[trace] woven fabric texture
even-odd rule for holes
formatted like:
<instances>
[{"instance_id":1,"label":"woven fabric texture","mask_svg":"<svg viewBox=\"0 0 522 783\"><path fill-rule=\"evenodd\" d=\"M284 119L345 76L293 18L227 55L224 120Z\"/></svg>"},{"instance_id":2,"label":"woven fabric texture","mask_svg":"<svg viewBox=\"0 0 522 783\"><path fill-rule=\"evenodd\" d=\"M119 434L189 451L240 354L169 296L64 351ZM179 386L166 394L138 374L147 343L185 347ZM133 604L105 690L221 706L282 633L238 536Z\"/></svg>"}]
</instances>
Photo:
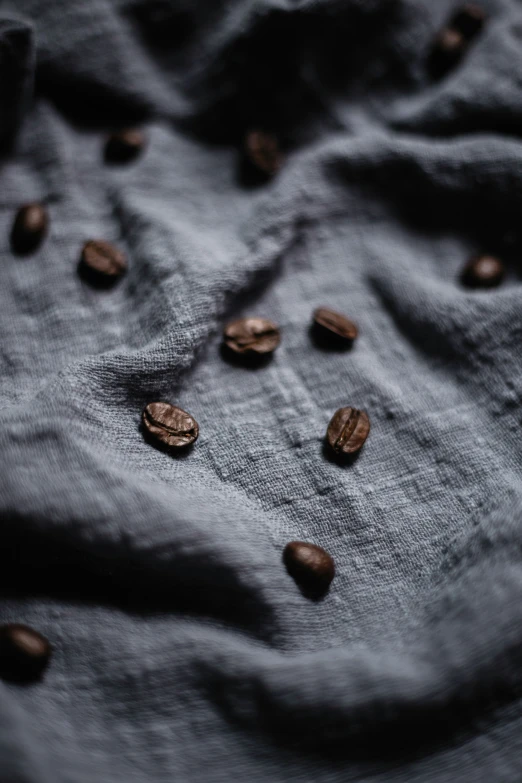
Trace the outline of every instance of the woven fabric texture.
<instances>
[{"instance_id":1,"label":"woven fabric texture","mask_svg":"<svg viewBox=\"0 0 522 783\"><path fill-rule=\"evenodd\" d=\"M516 0L483 0L490 20L460 64L439 81L430 77L425 63L434 37L458 3L452 0L4 0L0 5L0 380L0 581L0 622L24 622L48 636L55 652L43 681L29 686L0 683L0 782L5 783L291 783L482 783L518 783L522 778L522 412L521 204L522 197L522 4ZM281 326L282 342L272 361L256 370L231 363L219 352L223 323L240 315L263 315ZM190 454L175 458L150 447L139 430L141 410L152 400L167 400L189 411L200 424L200 438ZM255 188L243 178L237 149L246 128L277 116L287 162L273 181ZM282 549L293 538L320 544L334 556L338 574L322 602L304 596L282 566ZM334 411L345 404L368 410L373 430L358 460L341 467L324 448L325 429ZM128 275L111 290L94 290L76 274L81 246L91 237L112 241L128 253ZM49 206L50 234L36 254L17 259L8 240L18 205L39 199ZM321 304L346 313L361 332L351 352L327 351L309 337L312 310ZM499 253L510 265L505 284L488 292L463 289L457 277L467 258L479 252ZM118 168L104 164L103 141L111 127L141 125L149 141L139 161Z\"/></svg>"}]
</instances>

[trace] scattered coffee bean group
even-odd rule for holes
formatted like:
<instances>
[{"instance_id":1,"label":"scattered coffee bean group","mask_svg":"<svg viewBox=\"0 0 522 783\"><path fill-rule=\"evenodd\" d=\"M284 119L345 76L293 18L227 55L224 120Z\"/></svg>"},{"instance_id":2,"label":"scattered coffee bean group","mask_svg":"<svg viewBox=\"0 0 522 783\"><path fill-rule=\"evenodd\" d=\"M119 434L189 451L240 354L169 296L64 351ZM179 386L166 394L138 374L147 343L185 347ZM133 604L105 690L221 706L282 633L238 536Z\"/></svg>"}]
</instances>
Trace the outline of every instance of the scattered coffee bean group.
<instances>
[{"instance_id":1,"label":"scattered coffee bean group","mask_svg":"<svg viewBox=\"0 0 522 783\"><path fill-rule=\"evenodd\" d=\"M199 433L199 426L191 415L177 407L165 402L154 402L148 404L143 411L142 420L145 434L154 442L170 449L176 450L183 449L191 445L197 440Z\"/></svg>"},{"instance_id":2,"label":"scattered coffee bean group","mask_svg":"<svg viewBox=\"0 0 522 783\"><path fill-rule=\"evenodd\" d=\"M51 647L47 639L33 629L21 624L10 624L0 627L0 676L6 679L18 682L30 682L40 678L49 661L51 654Z\"/></svg>"},{"instance_id":3,"label":"scattered coffee bean group","mask_svg":"<svg viewBox=\"0 0 522 783\"><path fill-rule=\"evenodd\" d=\"M229 324L224 328L224 345L234 353L243 356L264 355L273 353L280 343L280 332L277 326L268 319L256 317L237 319Z\"/></svg>"},{"instance_id":4,"label":"scattered coffee bean group","mask_svg":"<svg viewBox=\"0 0 522 783\"><path fill-rule=\"evenodd\" d=\"M114 164L122 164L127 163L137 158L142 152L146 145L146 138L143 132L137 129L126 129L113 134L108 138L105 148L105 158L106 162Z\"/></svg>"},{"instance_id":5,"label":"scattered coffee bean group","mask_svg":"<svg viewBox=\"0 0 522 783\"><path fill-rule=\"evenodd\" d=\"M481 31L486 21L487 17L483 8L477 4L473 3L468 3L455 12L450 22L450 28L454 29L461 33L468 42L474 39Z\"/></svg>"},{"instance_id":6,"label":"scattered coffee bean group","mask_svg":"<svg viewBox=\"0 0 522 783\"><path fill-rule=\"evenodd\" d=\"M261 130L252 130L247 133L245 140L245 154L250 164L255 167L260 174L270 177L274 176L281 167L283 159L278 140L276 136Z\"/></svg>"},{"instance_id":7,"label":"scattered coffee bean group","mask_svg":"<svg viewBox=\"0 0 522 783\"><path fill-rule=\"evenodd\" d=\"M335 566L333 558L322 548L314 544L297 541L287 543L283 553L283 560L288 572L302 588L312 593L319 595L326 592L335 575Z\"/></svg>"},{"instance_id":8,"label":"scattered coffee bean group","mask_svg":"<svg viewBox=\"0 0 522 783\"><path fill-rule=\"evenodd\" d=\"M20 624L0 626L0 676L17 682L37 680L43 673L51 657L51 645L39 632ZM437 35L428 62L435 76L441 77L461 60L486 21L486 15L480 6L470 3L460 9ZM200 427L189 413L169 403L160 401L147 404L142 414L142 430L145 438L153 444L172 453L185 450L197 441ZM322 595L327 591L335 575L335 565L331 556L319 546L308 542L292 541L284 549L283 560L288 572L308 595ZM271 320L258 317L236 319L225 326L223 334L224 349L243 362L261 357L268 358L279 346L281 339L280 329ZM370 432L370 422L366 412L346 405L336 411L327 427L326 442L335 458L352 457L362 449ZM113 283L125 273L127 266L125 254L111 243L100 239L92 239L84 245L79 258L79 271L83 278L95 285ZM46 205L39 203L31 203L20 207L15 217L11 232L11 245L14 253L21 255L36 252L48 233L49 221ZM242 152L251 167L266 179L273 177L282 166L283 156L277 136L262 129L252 129L246 135ZM312 326L313 334L334 349L350 347L358 335L358 328L348 317L322 306L313 313ZM109 135L104 147L104 160L110 164L126 164L135 160L144 152L147 142L145 134L139 129L126 129ZM505 274L504 262L492 256L482 255L469 260L461 274L462 284L474 288L488 288L500 284Z\"/></svg>"},{"instance_id":9,"label":"scattered coffee bean group","mask_svg":"<svg viewBox=\"0 0 522 783\"><path fill-rule=\"evenodd\" d=\"M90 240L84 245L81 256L80 266L80 270L87 279L91 279L94 282L109 283L115 281L125 273L127 266L126 258L123 252L107 241L101 240Z\"/></svg>"},{"instance_id":10,"label":"scattered coffee bean group","mask_svg":"<svg viewBox=\"0 0 522 783\"><path fill-rule=\"evenodd\" d=\"M464 268L461 277L462 283L468 287L475 288L489 288L498 286L503 280L505 273L505 266L501 260L495 257L487 255L484 255L472 258Z\"/></svg>"},{"instance_id":11,"label":"scattered coffee bean group","mask_svg":"<svg viewBox=\"0 0 522 783\"><path fill-rule=\"evenodd\" d=\"M435 77L442 77L452 68L456 66L466 53L471 43L481 30L486 20L486 15L482 8L475 4L467 4L457 11L437 36L434 42L429 63L431 71Z\"/></svg>"},{"instance_id":12,"label":"scattered coffee bean group","mask_svg":"<svg viewBox=\"0 0 522 783\"><path fill-rule=\"evenodd\" d=\"M370 432L370 422L366 412L349 407L344 407L336 411L328 426L327 433L327 441L335 453L339 455L348 455L355 454L361 450Z\"/></svg>"},{"instance_id":13,"label":"scattered coffee bean group","mask_svg":"<svg viewBox=\"0 0 522 783\"><path fill-rule=\"evenodd\" d=\"M43 241L48 231L48 214L46 208L41 204L37 203L33 203L22 206L19 210L15 218L11 234L11 245L14 252L18 254L27 254L36 251Z\"/></svg>"},{"instance_id":14,"label":"scattered coffee bean group","mask_svg":"<svg viewBox=\"0 0 522 783\"><path fill-rule=\"evenodd\" d=\"M314 328L316 333L323 340L329 341L332 346L337 343L345 345L351 345L357 336L358 332L357 326L347 317L324 307L315 310L313 317L314 321Z\"/></svg>"}]
</instances>

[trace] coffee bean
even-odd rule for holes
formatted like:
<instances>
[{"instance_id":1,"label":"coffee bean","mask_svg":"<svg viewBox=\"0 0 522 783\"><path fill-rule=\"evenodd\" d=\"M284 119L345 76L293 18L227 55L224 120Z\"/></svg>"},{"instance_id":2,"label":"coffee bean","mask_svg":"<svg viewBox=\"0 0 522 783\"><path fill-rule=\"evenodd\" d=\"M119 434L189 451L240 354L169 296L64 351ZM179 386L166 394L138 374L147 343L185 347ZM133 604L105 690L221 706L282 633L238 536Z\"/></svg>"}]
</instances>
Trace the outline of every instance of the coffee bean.
<instances>
[{"instance_id":1,"label":"coffee bean","mask_svg":"<svg viewBox=\"0 0 522 783\"><path fill-rule=\"evenodd\" d=\"M471 259L465 267L461 275L461 282L468 287L475 288L489 288L498 286L501 282L505 274L505 267L502 261L494 256L483 255Z\"/></svg>"},{"instance_id":2,"label":"coffee bean","mask_svg":"<svg viewBox=\"0 0 522 783\"><path fill-rule=\"evenodd\" d=\"M107 283L113 282L123 274L124 274L127 268L127 262L124 253L107 241L101 240L90 240L84 245L81 256L80 266L80 270L83 275L94 282Z\"/></svg>"},{"instance_id":3,"label":"coffee bean","mask_svg":"<svg viewBox=\"0 0 522 783\"><path fill-rule=\"evenodd\" d=\"M468 41L480 33L487 19L487 14L479 5L472 3L465 5L455 13L451 20L450 27L462 34Z\"/></svg>"},{"instance_id":4,"label":"coffee bean","mask_svg":"<svg viewBox=\"0 0 522 783\"><path fill-rule=\"evenodd\" d=\"M191 415L179 408L164 402L154 402L148 404L143 411L142 420L144 431L157 445L161 445L170 449L182 449L192 444L197 440L199 433L199 426Z\"/></svg>"},{"instance_id":5,"label":"coffee bean","mask_svg":"<svg viewBox=\"0 0 522 783\"><path fill-rule=\"evenodd\" d=\"M22 206L17 213L13 226L11 234L11 242L12 248L16 253L21 254L29 253L34 251L39 247L46 235L48 230L48 215L45 206L39 203L33 203Z\"/></svg>"},{"instance_id":6,"label":"coffee bean","mask_svg":"<svg viewBox=\"0 0 522 783\"><path fill-rule=\"evenodd\" d=\"M334 414L328 426L327 433L327 440L332 449L338 454L347 455L356 453L362 448L370 432L370 423L366 412L350 407L345 407L340 409Z\"/></svg>"},{"instance_id":7,"label":"coffee bean","mask_svg":"<svg viewBox=\"0 0 522 783\"><path fill-rule=\"evenodd\" d=\"M458 63L466 51L467 47L467 43L463 35L457 30L447 27L440 32L436 39L431 53L430 64L430 68L434 76L438 77L444 75L447 71Z\"/></svg>"},{"instance_id":8,"label":"coffee bean","mask_svg":"<svg viewBox=\"0 0 522 783\"><path fill-rule=\"evenodd\" d=\"M263 318L251 317L237 320L230 323L224 328L224 337L225 345L236 354L245 355L263 355L271 353L277 348L280 342L280 333L278 327L271 321Z\"/></svg>"},{"instance_id":9,"label":"coffee bean","mask_svg":"<svg viewBox=\"0 0 522 783\"><path fill-rule=\"evenodd\" d=\"M330 339L332 343L339 342L351 344L358 334L358 330L355 324L345 316L327 308L317 308L313 314L314 322L314 326L317 332L326 339Z\"/></svg>"},{"instance_id":10,"label":"coffee bean","mask_svg":"<svg viewBox=\"0 0 522 783\"><path fill-rule=\"evenodd\" d=\"M3 678L24 681L29 681L38 679L47 665L51 655L51 647L47 639L35 630L20 624L11 624L0 627L0 674Z\"/></svg>"},{"instance_id":11,"label":"coffee bean","mask_svg":"<svg viewBox=\"0 0 522 783\"><path fill-rule=\"evenodd\" d=\"M300 586L310 591L323 592L327 590L335 575L335 565L331 556L322 548L314 544L297 541L292 541L286 545L283 554L283 560L288 572Z\"/></svg>"},{"instance_id":12,"label":"coffee bean","mask_svg":"<svg viewBox=\"0 0 522 783\"><path fill-rule=\"evenodd\" d=\"M110 163L126 163L131 161L137 157L145 147L146 141L144 133L137 129L126 129L113 134L107 140L105 148L105 160Z\"/></svg>"},{"instance_id":13,"label":"coffee bean","mask_svg":"<svg viewBox=\"0 0 522 783\"><path fill-rule=\"evenodd\" d=\"M282 156L277 138L272 134L259 130L252 130L246 135L245 146L245 152L248 159L253 166L260 172L267 176L273 176L280 168L282 164Z\"/></svg>"}]
</instances>

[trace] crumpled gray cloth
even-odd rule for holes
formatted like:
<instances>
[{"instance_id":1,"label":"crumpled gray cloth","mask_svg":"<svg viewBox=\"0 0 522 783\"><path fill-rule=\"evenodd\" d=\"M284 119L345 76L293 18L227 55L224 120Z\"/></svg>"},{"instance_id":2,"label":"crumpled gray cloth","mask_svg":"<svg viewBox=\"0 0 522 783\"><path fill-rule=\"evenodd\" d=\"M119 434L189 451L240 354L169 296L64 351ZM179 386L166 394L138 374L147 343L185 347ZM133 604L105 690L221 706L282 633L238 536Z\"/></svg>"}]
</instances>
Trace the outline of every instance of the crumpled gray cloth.
<instances>
[{"instance_id":1,"label":"crumpled gray cloth","mask_svg":"<svg viewBox=\"0 0 522 783\"><path fill-rule=\"evenodd\" d=\"M425 69L431 42L458 2L444 0L3 0L0 6L0 139L3 151L0 182L1 622L24 622L49 637L55 652L43 682L28 686L0 683L0 783L241 783L456 782L518 783L522 778L522 288L517 264L522 258L522 4L516 0L482 0L490 20L460 65L434 81ZM258 370L237 366L220 355L220 330L227 319L242 314L267 316L281 325L282 343L272 361ZM171 457L146 444L139 429L142 407L153 400L167 400L188 410L200 424L200 440L186 458ZM334 556L338 573L324 601L307 600L283 568L282 549L293 538L318 543ZM255 188L243 178L237 149L247 126L274 121L287 152L285 167L273 181ZM345 404L367 409L373 429L359 460L341 467L322 448L326 426L334 411ZM93 290L76 274L80 248L91 237L113 241L129 255L129 274L110 291ZM49 205L51 233L38 253L19 259L9 249L9 230L19 204L37 199ZM309 338L310 313L321 304L340 310L358 323L361 335L350 353L320 350ZM508 279L495 291L467 291L457 279L464 262L476 252L498 253L511 264ZM149 136L146 153L132 165L111 168L103 162L103 139L112 127L141 125Z\"/></svg>"}]
</instances>

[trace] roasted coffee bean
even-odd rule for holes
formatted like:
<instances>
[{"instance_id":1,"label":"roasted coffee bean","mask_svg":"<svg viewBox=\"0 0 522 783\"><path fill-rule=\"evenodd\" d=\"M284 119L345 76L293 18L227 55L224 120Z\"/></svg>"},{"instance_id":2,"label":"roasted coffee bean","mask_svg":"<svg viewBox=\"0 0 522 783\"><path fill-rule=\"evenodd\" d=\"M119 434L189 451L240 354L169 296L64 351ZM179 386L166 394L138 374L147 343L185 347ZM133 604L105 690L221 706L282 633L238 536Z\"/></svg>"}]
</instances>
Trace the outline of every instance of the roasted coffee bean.
<instances>
[{"instance_id":1,"label":"roasted coffee bean","mask_svg":"<svg viewBox=\"0 0 522 783\"><path fill-rule=\"evenodd\" d=\"M360 450L364 444L370 432L370 423L366 412L350 407L345 407L338 410L332 418L328 426L327 433L327 439L330 446L337 454L346 455L354 454Z\"/></svg>"},{"instance_id":2,"label":"roasted coffee bean","mask_svg":"<svg viewBox=\"0 0 522 783\"><path fill-rule=\"evenodd\" d=\"M0 627L0 674L3 678L24 681L31 681L39 678L49 661L51 654L51 647L47 639L35 630L20 624L11 624Z\"/></svg>"},{"instance_id":3,"label":"roasted coffee bean","mask_svg":"<svg viewBox=\"0 0 522 783\"><path fill-rule=\"evenodd\" d=\"M450 27L462 34L468 41L480 33L487 19L487 14L479 5L472 3L465 5L455 13L451 20Z\"/></svg>"},{"instance_id":4,"label":"roasted coffee bean","mask_svg":"<svg viewBox=\"0 0 522 783\"><path fill-rule=\"evenodd\" d=\"M224 341L226 346L236 354L245 355L263 355L271 353L277 348L280 342L280 333L278 327L271 321L263 318L251 317L237 320L230 323L224 328Z\"/></svg>"},{"instance_id":5,"label":"roasted coffee bean","mask_svg":"<svg viewBox=\"0 0 522 783\"><path fill-rule=\"evenodd\" d=\"M465 37L458 31L449 27L443 29L436 38L431 54L430 63L430 68L434 76L442 76L451 68L457 64L467 50L467 43Z\"/></svg>"},{"instance_id":6,"label":"roasted coffee bean","mask_svg":"<svg viewBox=\"0 0 522 783\"><path fill-rule=\"evenodd\" d=\"M48 215L45 206L39 203L33 203L22 206L17 213L13 226L11 236L11 242L13 250L17 253L21 254L33 252L39 247L46 235L48 230Z\"/></svg>"},{"instance_id":7,"label":"roasted coffee bean","mask_svg":"<svg viewBox=\"0 0 522 783\"><path fill-rule=\"evenodd\" d=\"M109 283L114 281L126 272L127 262L124 253L107 241L101 240L90 240L84 246L82 251L80 264L83 275L95 281L105 283Z\"/></svg>"},{"instance_id":8,"label":"roasted coffee bean","mask_svg":"<svg viewBox=\"0 0 522 783\"><path fill-rule=\"evenodd\" d=\"M283 560L288 572L300 586L310 591L323 592L327 590L335 575L335 565L331 556L322 548L314 544L297 541L292 541L286 545L283 554Z\"/></svg>"},{"instance_id":9,"label":"roasted coffee bean","mask_svg":"<svg viewBox=\"0 0 522 783\"><path fill-rule=\"evenodd\" d=\"M143 132L137 129L126 129L113 134L107 140L105 148L105 160L110 163L127 163L137 158L144 148L146 143L145 136Z\"/></svg>"},{"instance_id":10,"label":"roasted coffee bean","mask_svg":"<svg viewBox=\"0 0 522 783\"><path fill-rule=\"evenodd\" d=\"M345 316L327 308L317 308L314 313L314 326L318 334L327 339L329 338L333 343L339 342L351 344L358 334L358 330L355 324Z\"/></svg>"},{"instance_id":11,"label":"roasted coffee bean","mask_svg":"<svg viewBox=\"0 0 522 783\"><path fill-rule=\"evenodd\" d=\"M489 288L498 286L501 282L505 274L505 267L502 261L494 256L483 255L471 259L464 269L461 275L461 282L468 287L475 288Z\"/></svg>"},{"instance_id":12,"label":"roasted coffee bean","mask_svg":"<svg viewBox=\"0 0 522 783\"><path fill-rule=\"evenodd\" d=\"M159 445L175 450L187 447L197 440L199 433L199 426L191 415L179 408L164 402L154 402L148 404L145 408L142 415L142 421L145 433L149 437Z\"/></svg>"},{"instance_id":13,"label":"roasted coffee bean","mask_svg":"<svg viewBox=\"0 0 522 783\"><path fill-rule=\"evenodd\" d=\"M249 161L258 171L267 176L273 176L280 168L282 164L282 156L277 138L272 134L259 130L252 130L246 135L245 146L245 152Z\"/></svg>"}]
</instances>

